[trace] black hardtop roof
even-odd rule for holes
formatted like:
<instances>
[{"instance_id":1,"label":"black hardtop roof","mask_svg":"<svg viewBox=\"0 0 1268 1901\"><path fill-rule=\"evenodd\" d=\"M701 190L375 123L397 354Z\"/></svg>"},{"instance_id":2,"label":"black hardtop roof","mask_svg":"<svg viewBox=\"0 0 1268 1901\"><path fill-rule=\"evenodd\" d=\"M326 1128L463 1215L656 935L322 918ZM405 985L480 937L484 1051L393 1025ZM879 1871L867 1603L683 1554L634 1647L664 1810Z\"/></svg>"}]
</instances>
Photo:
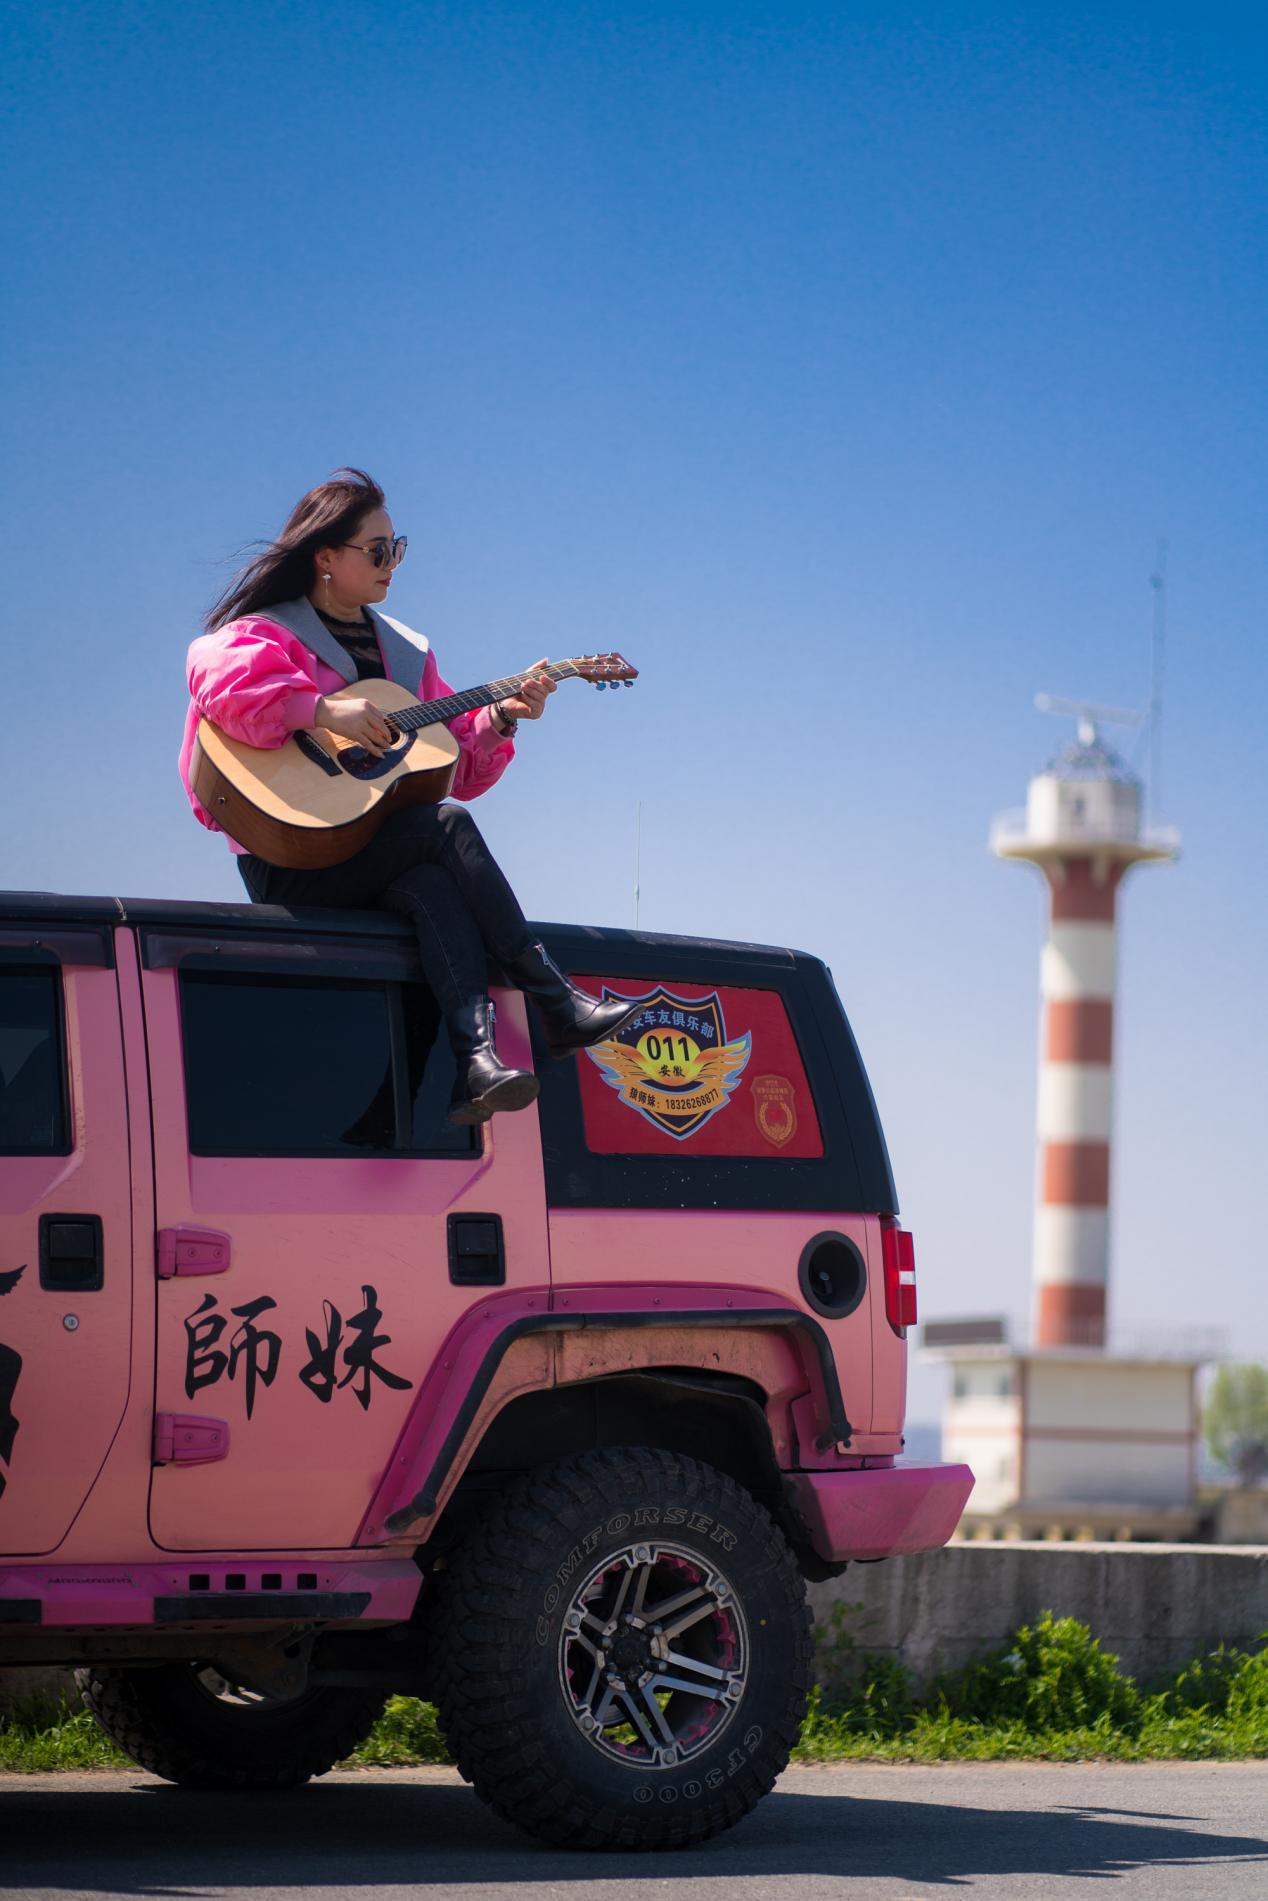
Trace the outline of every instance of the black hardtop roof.
<instances>
[{"instance_id":1,"label":"black hardtop roof","mask_svg":"<svg viewBox=\"0 0 1268 1901\"><path fill-rule=\"evenodd\" d=\"M739 1159L699 1176L676 1157L589 1156L582 1140L572 1065L547 1065L543 1103L554 1093L556 1134L546 1148L548 1194L552 1206L768 1208L772 1168L780 1178L779 1205L896 1213L898 1205L883 1134L866 1075L844 1012L822 959L784 947L573 924L533 924L562 967L577 974L637 981L779 989L802 1022L803 1054L819 1108L831 1118L845 1114L835 1149L818 1160ZM70 963L112 962L114 930L135 926L143 933L143 959L151 968L221 969L236 962L244 972L259 968L308 976L418 978L414 933L402 918L383 910L365 911L0 890L0 953L15 959L62 956ZM803 1200L786 1201L799 1170ZM295 940L295 955L278 945L278 938ZM566 1123L572 1134L561 1146L558 1132Z\"/></svg>"},{"instance_id":2,"label":"black hardtop roof","mask_svg":"<svg viewBox=\"0 0 1268 1901\"><path fill-rule=\"evenodd\" d=\"M408 941L413 935L406 921L390 912L165 899L73 895L48 892L0 891L0 925L20 923L103 926L131 925L195 933L218 932L244 936L290 934L309 938L319 934ZM697 953L715 964L780 968L822 964L816 956L784 947L587 925L542 922L533 924L554 952L578 969L601 949L608 955L661 950L674 954L676 962Z\"/></svg>"}]
</instances>

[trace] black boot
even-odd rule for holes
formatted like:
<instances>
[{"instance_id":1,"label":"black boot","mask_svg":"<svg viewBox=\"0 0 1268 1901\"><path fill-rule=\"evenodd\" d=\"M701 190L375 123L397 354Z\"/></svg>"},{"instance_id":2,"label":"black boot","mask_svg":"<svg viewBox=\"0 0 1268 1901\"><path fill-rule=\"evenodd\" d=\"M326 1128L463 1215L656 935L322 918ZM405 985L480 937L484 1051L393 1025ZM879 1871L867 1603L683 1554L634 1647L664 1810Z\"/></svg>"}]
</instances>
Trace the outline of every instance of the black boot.
<instances>
[{"instance_id":1,"label":"black boot","mask_svg":"<svg viewBox=\"0 0 1268 1901\"><path fill-rule=\"evenodd\" d=\"M601 1002L571 983L552 961L541 942L533 943L505 967L513 983L533 1001L542 1017L551 1056L562 1057L614 1035L641 1006L639 1002L627 1002L619 999Z\"/></svg>"},{"instance_id":2,"label":"black boot","mask_svg":"<svg viewBox=\"0 0 1268 1901\"><path fill-rule=\"evenodd\" d=\"M494 1039L492 1006L487 996L470 999L446 1015L450 1042L457 1062L457 1073L447 1119L455 1124L479 1124L489 1119L495 1113L525 1109L540 1093L536 1075L504 1066L498 1058Z\"/></svg>"}]
</instances>

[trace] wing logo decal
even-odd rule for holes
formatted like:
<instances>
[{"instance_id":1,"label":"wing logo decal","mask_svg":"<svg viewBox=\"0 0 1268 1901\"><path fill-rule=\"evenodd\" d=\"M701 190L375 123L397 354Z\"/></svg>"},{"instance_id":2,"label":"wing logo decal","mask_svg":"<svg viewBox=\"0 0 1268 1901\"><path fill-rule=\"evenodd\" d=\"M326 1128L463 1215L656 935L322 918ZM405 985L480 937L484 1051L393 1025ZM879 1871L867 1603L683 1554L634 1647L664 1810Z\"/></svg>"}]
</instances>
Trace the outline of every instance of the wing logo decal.
<instances>
[{"instance_id":1,"label":"wing logo decal","mask_svg":"<svg viewBox=\"0 0 1268 1901\"><path fill-rule=\"evenodd\" d=\"M686 999L659 985L642 996L628 999L643 1006L614 1037L585 1051L623 1103L677 1140L686 1140L728 1104L752 1055L751 1033L729 1039L718 993L702 999ZM603 986L604 1001L625 994Z\"/></svg>"}]
</instances>

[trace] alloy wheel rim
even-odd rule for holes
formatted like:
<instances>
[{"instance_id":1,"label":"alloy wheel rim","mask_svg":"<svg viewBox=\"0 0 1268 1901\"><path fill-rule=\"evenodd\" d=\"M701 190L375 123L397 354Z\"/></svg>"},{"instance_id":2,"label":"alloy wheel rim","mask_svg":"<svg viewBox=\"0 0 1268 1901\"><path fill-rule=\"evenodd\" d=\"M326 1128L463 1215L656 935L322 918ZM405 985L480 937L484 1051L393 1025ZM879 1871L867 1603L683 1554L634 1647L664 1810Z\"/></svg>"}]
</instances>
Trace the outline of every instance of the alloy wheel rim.
<instances>
[{"instance_id":1,"label":"alloy wheel rim","mask_svg":"<svg viewBox=\"0 0 1268 1901\"><path fill-rule=\"evenodd\" d=\"M606 1557L581 1583L564 1614L558 1654L560 1683L566 1708L580 1733L603 1754L622 1763L667 1768L686 1762L714 1744L733 1719L742 1700L749 1675L749 1639L743 1611L725 1574L698 1554L667 1542L633 1544Z\"/></svg>"}]
</instances>

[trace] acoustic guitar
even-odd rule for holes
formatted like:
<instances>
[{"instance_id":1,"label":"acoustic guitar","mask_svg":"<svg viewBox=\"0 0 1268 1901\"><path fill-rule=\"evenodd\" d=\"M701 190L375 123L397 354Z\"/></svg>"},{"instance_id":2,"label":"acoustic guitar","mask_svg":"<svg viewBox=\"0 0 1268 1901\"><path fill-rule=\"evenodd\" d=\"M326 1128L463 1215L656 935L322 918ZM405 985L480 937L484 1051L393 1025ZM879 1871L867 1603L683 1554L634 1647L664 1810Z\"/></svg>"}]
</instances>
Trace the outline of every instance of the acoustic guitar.
<instances>
[{"instance_id":1,"label":"acoustic guitar","mask_svg":"<svg viewBox=\"0 0 1268 1901\"><path fill-rule=\"evenodd\" d=\"M373 678L356 682L327 697L368 699L387 718L393 733L392 746L380 757L332 732L298 731L277 749L257 749L233 739L208 719L200 721L191 766L191 785L201 804L228 834L251 853L276 866L315 870L344 862L362 848L389 815L410 805L441 802L451 789L460 749L446 722L512 694L536 672L558 681L577 677L601 688L632 684L638 672L617 653L569 659L425 703L395 682Z\"/></svg>"}]
</instances>

